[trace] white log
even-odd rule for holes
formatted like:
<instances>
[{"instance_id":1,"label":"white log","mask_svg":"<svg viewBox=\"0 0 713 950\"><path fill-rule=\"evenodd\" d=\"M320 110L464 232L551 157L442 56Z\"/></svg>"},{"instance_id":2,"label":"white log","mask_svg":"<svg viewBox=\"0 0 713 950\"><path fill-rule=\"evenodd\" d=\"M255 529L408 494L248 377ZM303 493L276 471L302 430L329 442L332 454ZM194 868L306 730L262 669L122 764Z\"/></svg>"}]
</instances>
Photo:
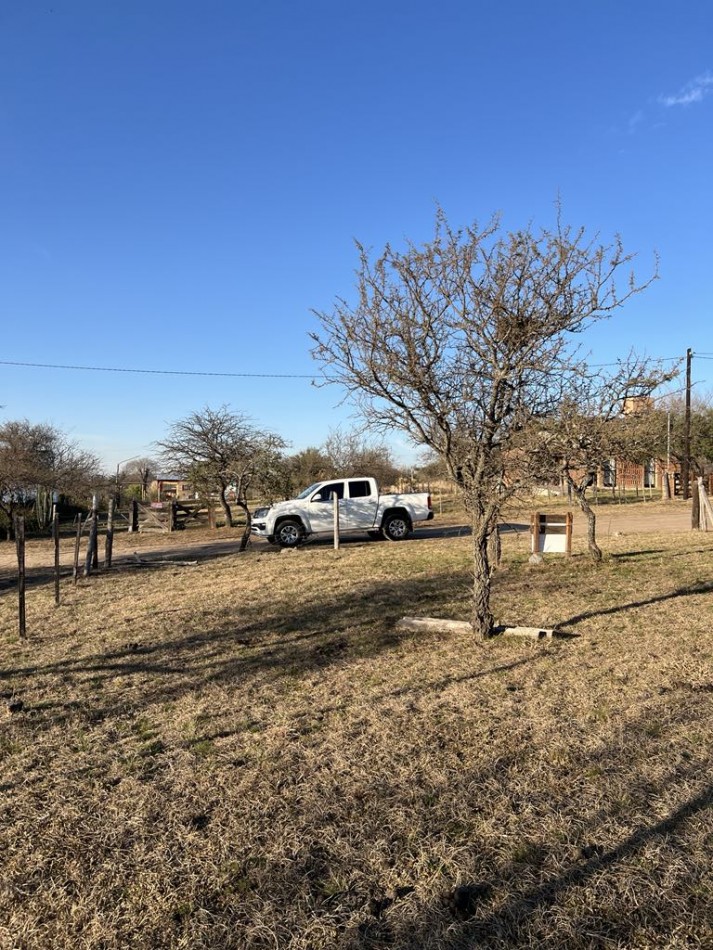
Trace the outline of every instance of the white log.
<instances>
[{"instance_id":1,"label":"white log","mask_svg":"<svg viewBox=\"0 0 713 950\"><path fill-rule=\"evenodd\" d=\"M472 625L468 622L437 618L405 617L396 623L398 628L413 630L419 632L437 632L472 633ZM493 629L493 635L513 637L523 637L535 639L551 638L558 635L557 629L529 626L498 626Z\"/></svg>"}]
</instances>

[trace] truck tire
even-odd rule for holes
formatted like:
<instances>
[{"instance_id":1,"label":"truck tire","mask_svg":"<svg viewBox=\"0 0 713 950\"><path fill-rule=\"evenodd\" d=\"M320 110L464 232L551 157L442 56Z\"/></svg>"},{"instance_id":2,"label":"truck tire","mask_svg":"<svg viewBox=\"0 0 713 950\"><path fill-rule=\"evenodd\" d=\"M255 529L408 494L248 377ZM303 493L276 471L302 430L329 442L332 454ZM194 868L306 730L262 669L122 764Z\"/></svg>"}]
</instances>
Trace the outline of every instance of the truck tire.
<instances>
[{"instance_id":1,"label":"truck tire","mask_svg":"<svg viewBox=\"0 0 713 950\"><path fill-rule=\"evenodd\" d=\"M407 515L398 513L394 513L386 515L383 521L381 530L384 538L391 541L399 541L407 538L411 532L411 524Z\"/></svg>"},{"instance_id":2,"label":"truck tire","mask_svg":"<svg viewBox=\"0 0 713 950\"><path fill-rule=\"evenodd\" d=\"M298 546L304 539L304 528L301 522L297 519L287 518L280 522L275 530L274 536L274 540L281 548L293 548Z\"/></svg>"}]
</instances>

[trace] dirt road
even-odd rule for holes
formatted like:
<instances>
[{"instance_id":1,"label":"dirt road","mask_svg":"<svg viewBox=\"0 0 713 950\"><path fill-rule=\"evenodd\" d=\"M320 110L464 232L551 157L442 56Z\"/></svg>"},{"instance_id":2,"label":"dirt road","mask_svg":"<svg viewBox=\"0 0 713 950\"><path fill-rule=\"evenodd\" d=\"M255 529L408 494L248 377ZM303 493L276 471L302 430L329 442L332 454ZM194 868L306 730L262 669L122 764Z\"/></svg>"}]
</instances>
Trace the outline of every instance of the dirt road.
<instances>
[{"instance_id":1,"label":"dirt road","mask_svg":"<svg viewBox=\"0 0 713 950\"><path fill-rule=\"evenodd\" d=\"M219 537L207 531L201 531L198 537L189 532L183 534L119 535L115 542L113 563L118 567L127 567L136 562L155 562L163 559L180 560L203 560L238 553L240 545L239 532L235 531L230 537ZM598 540L605 542L607 537L652 533L683 533L691 530L690 504L675 502L669 504L651 503L620 505L613 504L596 507ZM28 583L48 582L52 577L53 553L50 541L28 541L26 557ZM438 515L435 521L419 526L414 533L414 538L422 540L461 536L470 532L466 523L439 523ZM0 547L0 591L15 587L18 572L14 543L2 543ZM74 547L70 538L62 541L61 560L63 576L70 573ZM528 516L524 514L504 524L504 531L529 532ZM581 512L574 511L574 537L583 537L586 532L586 522ZM278 551L262 539L253 539L251 548ZM365 536L361 534L343 539L345 544L365 542ZM313 544L332 544L331 539L320 539ZM100 540L100 564L103 556L103 542Z\"/></svg>"}]
</instances>

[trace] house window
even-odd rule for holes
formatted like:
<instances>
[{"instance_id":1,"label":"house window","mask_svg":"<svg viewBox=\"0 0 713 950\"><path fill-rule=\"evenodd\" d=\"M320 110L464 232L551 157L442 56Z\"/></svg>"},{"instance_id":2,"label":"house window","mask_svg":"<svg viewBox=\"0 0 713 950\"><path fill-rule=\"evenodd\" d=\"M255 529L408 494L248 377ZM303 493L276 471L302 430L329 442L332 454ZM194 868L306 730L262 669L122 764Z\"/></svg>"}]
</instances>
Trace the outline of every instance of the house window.
<instances>
[{"instance_id":1,"label":"house window","mask_svg":"<svg viewBox=\"0 0 713 950\"><path fill-rule=\"evenodd\" d=\"M648 488L652 488L656 487L656 467L655 460L651 458L644 466L644 487Z\"/></svg>"},{"instance_id":2,"label":"house window","mask_svg":"<svg viewBox=\"0 0 713 950\"><path fill-rule=\"evenodd\" d=\"M611 459L603 463L602 467L603 473L603 486L612 488L616 486L616 463L615 459Z\"/></svg>"}]
</instances>

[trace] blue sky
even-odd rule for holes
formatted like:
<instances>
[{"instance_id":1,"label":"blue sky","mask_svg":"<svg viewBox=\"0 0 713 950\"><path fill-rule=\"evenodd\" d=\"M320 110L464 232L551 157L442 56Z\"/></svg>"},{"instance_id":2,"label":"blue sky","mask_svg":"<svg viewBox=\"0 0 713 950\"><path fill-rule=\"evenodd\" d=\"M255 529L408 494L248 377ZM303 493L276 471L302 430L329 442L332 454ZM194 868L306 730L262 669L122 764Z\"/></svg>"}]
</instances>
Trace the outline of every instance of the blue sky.
<instances>
[{"instance_id":1,"label":"blue sky","mask_svg":"<svg viewBox=\"0 0 713 950\"><path fill-rule=\"evenodd\" d=\"M609 238L618 231L647 274L657 250L662 279L589 338L594 360L611 361L634 346L654 357L713 352L710 305L713 262L713 6L706 0L654 4L640 0L470 2L466 0L298 0L123 0L120 4L94 0L0 1L0 306L3 361L226 373L313 374L307 333L317 325L310 309L329 309L334 297L351 295L356 261L353 238L373 247L430 239L437 201L455 226L501 212L505 227L552 224L554 199L560 194L566 220ZM337 390L313 388L308 379L235 378L87 372L2 365L0 369L0 418L51 422L100 455L111 469L128 456L149 453L170 422L202 406L226 403L288 439L295 449L322 442L333 427L350 422ZM705 392L713 362L694 358L694 383ZM400 439L396 454L409 456Z\"/></svg>"}]
</instances>

